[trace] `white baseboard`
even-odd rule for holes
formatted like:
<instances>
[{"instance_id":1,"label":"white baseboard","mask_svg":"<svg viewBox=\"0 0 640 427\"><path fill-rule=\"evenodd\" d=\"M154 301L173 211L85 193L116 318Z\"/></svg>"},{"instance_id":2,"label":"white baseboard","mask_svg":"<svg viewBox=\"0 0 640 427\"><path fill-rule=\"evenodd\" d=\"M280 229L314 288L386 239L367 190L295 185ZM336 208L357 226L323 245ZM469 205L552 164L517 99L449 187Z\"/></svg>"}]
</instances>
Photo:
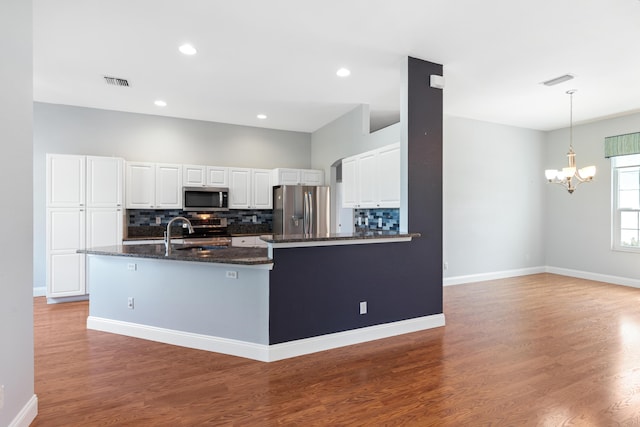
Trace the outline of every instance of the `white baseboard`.
<instances>
[{"instance_id":1,"label":"white baseboard","mask_svg":"<svg viewBox=\"0 0 640 427\"><path fill-rule=\"evenodd\" d=\"M445 325L445 314L438 314L367 327L331 334L283 343L269 346L270 358L270 362L312 353L365 342L443 326Z\"/></svg>"},{"instance_id":2,"label":"white baseboard","mask_svg":"<svg viewBox=\"0 0 640 427\"><path fill-rule=\"evenodd\" d=\"M191 348L232 355L265 362L275 361L311 353L355 344L446 325L444 314L427 316L331 334L273 345L260 344L185 332L90 316L87 320L87 328Z\"/></svg>"},{"instance_id":3,"label":"white baseboard","mask_svg":"<svg viewBox=\"0 0 640 427\"><path fill-rule=\"evenodd\" d=\"M33 297L37 297L46 296L46 287L34 287L33 290Z\"/></svg>"},{"instance_id":4,"label":"white baseboard","mask_svg":"<svg viewBox=\"0 0 640 427\"><path fill-rule=\"evenodd\" d=\"M640 280L629 278L611 275L582 271L550 266L546 266L546 272L561 275L580 278L590 280L603 282L631 287L640 288Z\"/></svg>"},{"instance_id":5,"label":"white baseboard","mask_svg":"<svg viewBox=\"0 0 640 427\"><path fill-rule=\"evenodd\" d=\"M546 267L542 266L534 267L501 271L468 275L449 277L443 279L443 285L446 286L477 282L513 277L542 273L547 272Z\"/></svg>"},{"instance_id":6,"label":"white baseboard","mask_svg":"<svg viewBox=\"0 0 640 427\"><path fill-rule=\"evenodd\" d=\"M28 427L33 422L37 415L38 411L38 403L37 396L34 394L27 403L11 422L8 427Z\"/></svg>"}]
</instances>

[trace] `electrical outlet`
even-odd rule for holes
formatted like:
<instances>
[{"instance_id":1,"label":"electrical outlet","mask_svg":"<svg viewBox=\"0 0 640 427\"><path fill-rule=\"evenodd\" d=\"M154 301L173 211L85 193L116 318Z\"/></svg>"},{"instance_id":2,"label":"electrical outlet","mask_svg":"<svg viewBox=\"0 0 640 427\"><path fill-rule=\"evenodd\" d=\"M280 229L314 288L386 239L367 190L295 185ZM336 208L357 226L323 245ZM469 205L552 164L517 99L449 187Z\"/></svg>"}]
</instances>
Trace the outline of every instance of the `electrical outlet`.
<instances>
[{"instance_id":1,"label":"electrical outlet","mask_svg":"<svg viewBox=\"0 0 640 427\"><path fill-rule=\"evenodd\" d=\"M4 406L4 397L5 387L4 385L0 385L0 408L1 410Z\"/></svg>"},{"instance_id":2,"label":"electrical outlet","mask_svg":"<svg viewBox=\"0 0 640 427\"><path fill-rule=\"evenodd\" d=\"M378 218L378 227L381 228L383 227L383 220L382 218Z\"/></svg>"},{"instance_id":3,"label":"electrical outlet","mask_svg":"<svg viewBox=\"0 0 640 427\"><path fill-rule=\"evenodd\" d=\"M137 264L133 263L128 263L127 266L127 270L130 271L136 271L137 269Z\"/></svg>"},{"instance_id":4,"label":"electrical outlet","mask_svg":"<svg viewBox=\"0 0 640 427\"><path fill-rule=\"evenodd\" d=\"M252 216L252 221L253 223L257 223L257 216L255 215Z\"/></svg>"},{"instance_id":5,"label":"electrical outlet","mask_svg":"<svg viewBox=\"0 0 640 427\"><path fill-rule=\"evenodd\" d=\"M161 216L157 216L156 215L155 220L156 225L160 225L161 223L162 218Z\"/></svg>"},{"instance_id":6,"label":"electrical outlet","mask_svg":"<svg viewBox=\"0 0 640 427\"><path fill-rule=\"evenodd\" d=\"M134 298L132 297L128 297L127 303L127 307L130 309L134 309Z\"/></svg>"},{"instance_id":7,"label":"electrical outlet","mask_svg":"<svg viewBox=\"0 0 640 427\"><path fill-rule=\"evenodd\" d=\"M231 279L237 279L237 271L226 271L226 278Z\"/></svg>"},{"instance_id":8,"label":"electrical outlet","mask_svg":"<svg viewBox=\"0 0 640 427\"><path fill-rule=\"evenodd\" d=\"M360 314L367 314L367 302L365 301L361 301L359 305L360 309Z\"/></svg>"},{"instance_id":9,"label":"electrical outlet","mask_svg":"<svg viewBox=\"0 0 640 427\"><path fill-rule=\"evenodd\" d=\"M444 270L448 270L448 262L444 262L443 264L443 268Z\"/></svg>"}]
</instances>

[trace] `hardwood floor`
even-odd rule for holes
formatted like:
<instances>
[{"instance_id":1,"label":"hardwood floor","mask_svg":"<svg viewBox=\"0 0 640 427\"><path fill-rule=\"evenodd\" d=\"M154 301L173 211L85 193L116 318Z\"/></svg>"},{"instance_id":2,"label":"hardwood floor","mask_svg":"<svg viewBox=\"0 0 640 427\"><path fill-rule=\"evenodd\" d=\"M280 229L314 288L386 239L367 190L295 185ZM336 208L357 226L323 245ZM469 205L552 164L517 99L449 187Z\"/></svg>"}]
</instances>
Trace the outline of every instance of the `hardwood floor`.
<instances>
[{"instance_id":1,"label":"hardwood floor","mask_svg":"<svg viewBox=\"0 0 640 427\"><path fill-rule=\"evenodd\" d=\"M304 425L529 426L640 426L640 290L550 274L528 276L444 288L446 327L439 328L271 363L264 363L99 332L86 330L87 302L47 305L44 298L35 298L35 387L39 402L39 414L32 426L101 426Z\"/></svg>"}]
</instances>

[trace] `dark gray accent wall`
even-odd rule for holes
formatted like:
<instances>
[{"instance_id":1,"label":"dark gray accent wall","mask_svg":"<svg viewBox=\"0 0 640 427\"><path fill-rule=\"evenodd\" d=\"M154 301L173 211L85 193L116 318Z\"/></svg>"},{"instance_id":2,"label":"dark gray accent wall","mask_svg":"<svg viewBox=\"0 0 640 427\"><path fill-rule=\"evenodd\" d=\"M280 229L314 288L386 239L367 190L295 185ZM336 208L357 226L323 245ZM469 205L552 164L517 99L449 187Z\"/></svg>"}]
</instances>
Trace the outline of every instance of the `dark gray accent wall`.
<instances>
[{"instance_id":1,"label":"dark gray accent wall","mask_svg":"<svg viewBox=\"0 0 640 427\"><path fill-rule=\"evenodd\" d=\"M409 57L408 73L408 232L420 232L423 236L408 243L386 243L362 245L274 249L274 268L270 274L270 344L274 344L358 328L442 313L442 91L429 87L429 75L434 74L442 75L442 66ZM367 301L368 311L366 315L359 315L360 301Z\"/></svg>"}]
</instances>

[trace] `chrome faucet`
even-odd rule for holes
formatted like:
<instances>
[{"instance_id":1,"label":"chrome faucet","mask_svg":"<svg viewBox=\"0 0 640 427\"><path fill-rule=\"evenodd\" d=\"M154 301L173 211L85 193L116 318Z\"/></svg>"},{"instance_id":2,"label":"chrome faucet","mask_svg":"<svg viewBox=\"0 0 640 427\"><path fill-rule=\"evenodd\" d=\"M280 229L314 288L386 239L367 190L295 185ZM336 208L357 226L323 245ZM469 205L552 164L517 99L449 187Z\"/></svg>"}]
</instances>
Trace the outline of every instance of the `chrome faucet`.
<instances>
[{"instance_id":1,"label":"chrome faucet","mask_svg":"<svg viewBox=\"0 0 640 427\"><path fill-rule=\"evenodd\" d=\"M170 255L171 251L171 226L176 220L181 220L187 223L189 234L195 233L193 227L191 223L186 217L179 216L170 220L168 224L167 223L167 228L164 234L165 256Z\"/></svg>"}]
</instances>

